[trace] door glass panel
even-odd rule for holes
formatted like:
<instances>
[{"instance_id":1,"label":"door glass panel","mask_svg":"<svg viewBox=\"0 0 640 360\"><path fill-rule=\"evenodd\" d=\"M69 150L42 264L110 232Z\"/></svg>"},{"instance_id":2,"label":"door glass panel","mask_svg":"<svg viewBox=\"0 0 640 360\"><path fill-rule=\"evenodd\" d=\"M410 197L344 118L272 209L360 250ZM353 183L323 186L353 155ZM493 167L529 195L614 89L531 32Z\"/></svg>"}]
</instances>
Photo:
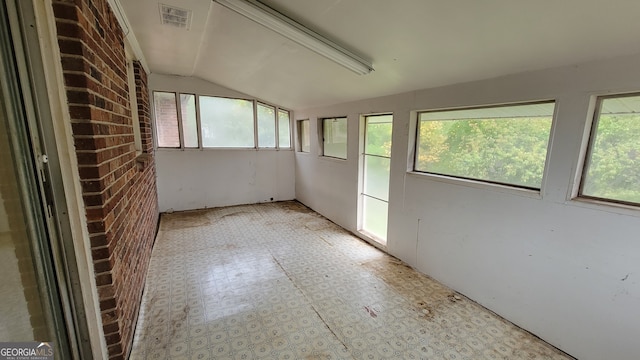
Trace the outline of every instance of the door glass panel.
<instances>
[{"instance_id":1,"label":"door glass panel","mask_svg":"<svg viewBox=\"0 0 640 360\"><path fill-rule=\"evenodd\" d=\"M370 116L366 118L366 134L365 153L367 154L391 157L392 115L382 115L380 116Z\"/></svg>"},{"instance_id":2,"label":"door glass panel","mask_svg":"<svg viewBox=\"0 0 640 360\"><path fill-rule=\"evenodd\" d=\"M363 198L363 228L366 232L370 233L380 239L386 239L387 232L388 202L378 200L365 195Z\"/></svg>"},{"instance_id":3,"label":"door glass panel","mask_svg":"<svg viewBox=\"0 0 640 360\"><path fill-rule=\"evenodd\" d=\"M364 193L370 196L383 200L388 201L389 185L389 174L390 158L379 157L375 156L365 155L365 164L364 168L365 172L364 177Z\"/></svg>"},{"instance_id":4,"label":"door glass panel","mask_svg":"<svg viewBox=\"0 0 640 360\"><path fill-rule=\"evenodd\" d=\"M4 105L4 96L0 95L0 142L0 273L2 277L0 284L0 340L5 341L49 341L53 338L48 330L37 282L32 249L28 230L28 225L25 221L28 217L24 210L15 164L24 161L24 159L16 159L13 155L8 132L9 124Z\"/></svg>"}]
</instances>

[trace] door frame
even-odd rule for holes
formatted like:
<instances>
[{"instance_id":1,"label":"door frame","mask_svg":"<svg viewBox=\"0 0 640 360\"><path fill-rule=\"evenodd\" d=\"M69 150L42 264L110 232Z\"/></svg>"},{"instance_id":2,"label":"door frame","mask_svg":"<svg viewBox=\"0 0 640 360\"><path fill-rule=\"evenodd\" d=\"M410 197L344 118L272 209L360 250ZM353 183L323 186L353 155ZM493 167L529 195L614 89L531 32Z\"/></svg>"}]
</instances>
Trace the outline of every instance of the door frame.
<instances>
[{"instance_id":1,"label":"door frame","mask_svg":"<svg viewBox=\"0 0 640 360\"><path fill-rule=\"evenodd\" d=\"M24 110L24 122L21 129L23 158L32 165L30 172L25 174L24 179L30 181L29 188L34 189L31 193L32 217L38 232L39 246L46 268L42 275L48 283L58 284L48 296L51 304L57 303L59 310L53 313L55 326L67 343L67 350L63 350L62 358L82 359L87 358L103 359L107 353L102 328L97 291L91 257L89 241L69 115L56 34L55 19L51 0L7 0L5 3L13 48L4 50L15 62L14 82L23 96L19 100Z\"/></svg>"},{"instance_id":2,"label":"door frame","mask_svg":"<svg viewBox=\"0 0 640 360\"><path fill-rule=\"evenodd\" d=\"M376 116L391 116L393 125L393 118L394 114L391 112L382 112L378 113L363 114L360 116L359 129L359 141L358 174L357 210L357 234L363 239L376 247L386 251L388 242L388 238L384 239L385 243L380 242L379 239L371 234L363 228L364 218L364 202L363 197L367 195L364 194L365 166L365 157L367 129L366 130L367 121L367 117ZM389 216L387 216L387 228L389 221ZM391 181L391 170L389 174ZM388 206L389 202L390 201L386 201ZM392 139L393 137L393 129L392 131ZM388 236L388 229L387 231L387 238ZM389 158L391 161L391 156Z\"/></svg>"}]
</instances>

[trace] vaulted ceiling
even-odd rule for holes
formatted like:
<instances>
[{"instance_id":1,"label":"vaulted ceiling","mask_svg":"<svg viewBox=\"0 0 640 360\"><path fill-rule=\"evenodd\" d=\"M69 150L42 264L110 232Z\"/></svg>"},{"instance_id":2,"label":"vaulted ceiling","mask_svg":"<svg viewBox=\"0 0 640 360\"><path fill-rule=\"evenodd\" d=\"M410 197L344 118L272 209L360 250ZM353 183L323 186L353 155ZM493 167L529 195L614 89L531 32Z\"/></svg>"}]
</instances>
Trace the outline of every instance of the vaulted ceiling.
<instances>
[{"instance_id":1,"label":"vaulted ceiling","mask_svg":"<svg viewBox=\"0 0 640 360\"><path fill-rule=\"evenodd\" d=\"M155 73L198 77L285 107L297 109L356 100L552 67L577 64L593 60L640 52L640 0L544 0L530 1L496 0L263 0L265 4L372 60L375 72L360 76L210 0L119 0L151 70ZM190 27L186 29L161 24L159 2L193 11Z\"/></svg>"}]
</instances>

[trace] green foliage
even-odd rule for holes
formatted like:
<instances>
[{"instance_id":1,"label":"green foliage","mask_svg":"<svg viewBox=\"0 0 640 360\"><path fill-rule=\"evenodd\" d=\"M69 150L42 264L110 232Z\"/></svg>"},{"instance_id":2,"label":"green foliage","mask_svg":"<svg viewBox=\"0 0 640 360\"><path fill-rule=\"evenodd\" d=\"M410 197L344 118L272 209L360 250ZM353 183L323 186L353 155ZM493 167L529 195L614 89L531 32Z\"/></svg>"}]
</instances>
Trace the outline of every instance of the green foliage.
<instances>
[{"instance_id":1,"label":"green foliage","mask_svg":"<svg viewBox=\"0 0 640 360\"><path fill-rule=\"evenodd\" d=\"M390 123L367 123L366 134L366 145L365 149L367 154L377 155L391 157L392 128L392 124Z\"/></svg>"},{"instance_id":2,"label":"green foliage","mask_svg":"<svg viewBox=\"0 0 640 360\"><path fill-rule=\"evenodd\" d=\"M416 169L420 171L496 182L534 188L539 188L541 185L551 124L551 117L536 118L487 119L427 121L420 122ZM636 203L640 203L640 114L618 114L616 115L602 115L598 122L582 191L583 195Z\"/></svg>"},{"instance_id":3,"label":"green foliage","mask_svg":"<svg viewBox=\"0 0 640 360\"><path fill-rule=\"evenodd\" d=\"M591 157L582 191L583 195L640 203L640 114L628 114L626 115L602 115L598 122L591 153Z\"/></svg>"},{"instance_id":4,"label":"green foliage","mask_svg":"<svg viewBox=\"0 0 640 360\"><path fill-rule=\"evenodd\" d=\"M541 185L551 124L551 117L540 117L538 118L515 118L427 121L420 122L419 143L416 166L418 170L435 173L516 185L538 189Z\"/></svg>"}]
</instances>

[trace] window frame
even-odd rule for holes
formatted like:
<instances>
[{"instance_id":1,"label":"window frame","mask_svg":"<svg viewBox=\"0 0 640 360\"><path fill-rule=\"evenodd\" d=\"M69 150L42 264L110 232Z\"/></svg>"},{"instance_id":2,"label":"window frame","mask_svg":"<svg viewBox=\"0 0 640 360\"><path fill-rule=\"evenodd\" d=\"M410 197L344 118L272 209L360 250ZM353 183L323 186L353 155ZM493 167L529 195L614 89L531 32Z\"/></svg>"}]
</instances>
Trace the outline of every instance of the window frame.
<instances>
[{"instance_id":1,"label":"window frame","mask_svg":"<svg viewBox=\"0 0 640 360\"><path fill-rule=\"evenodd\" d=\"M151 93L152 97L151 102L154 105L151 107L153 110L153 114L154 136L155 140L154 144L156 148L161 149L176 149L183 150L182 131L181 126L179 106L178 102L179 100L179 93L171 91L159 90L153 90ZM178 146L160 146L160 139L159 128L157 119L156 98L156 93L160 93L173 94L176 107L176 120L178 132Z\"/></svg>"},{"instance_id":2,"label":"window frame","mask_svg":"<svg viewBox=\"0 0 640 360\"><path fill-rule=\"evenodd\" d=\"M293 132L291 121L293 113L291 110L263 101L256 99L203 94L187 91L168 90L160 89L151 90L152 118L154 141L154 149L167 150L246 150L250 149L257 150L278 150L293 151L293 146L291 139ZM252 103L253 146L249 147L212 147L203 145L203 137L200 104L200 97L208 97L235 100L244 100ZM155 109L155 93L170 93L174 95L176 104L176 111L179 140L179 147L172 147L160 146L158 136L157 115ZM196 118L198 147L185 147L184 140L181 102L180 95L195 95ZM276 147L260 147L258 141L258 129L257 108L258 104L273 108L275 112ZM279 127L278 114L281 110L285 112L289 115L289 147L280 147L279 142Z\"/></svg>"},{"instance_id":3,"label":"window frame","mask_svg":"<svg viewBox=\"0 0 640 360\"><path fill-rule=\"evenodd\" d=\"M276 149L278 150L282 149L283 150L290 150L293 148L291 118L292 120L292 111L282 108L276 106ZM280 118L279 116L280 112L286 112L288 117L288 129L289 129L288 133L289 145L286 147L282 147L280 143Z\"/></svg>"},{"instance_id":4,"label":"window frame","mask_svg":"<svg viewBox=\"0 0 640 360\"><path fill-rule=\"evenodd\" d=\"M322 142L321 141L322 147L322 157L332 159L343 160L347 160L348 156L348 116L337 116L333 117L326 117L320 118L320 127L319 131ZM336 121L344 119L346 128L345 139L345 148L344 157L329 155L326 154L326 150L325 127L325 121Z\"/></svg>"},{"instance_id":5,"label":"window frame","mask_svg":"<svg viewBox=\"0 0 640 360\"><path fill-rule=\"evenodd\" d=\"M176 96L180 134L181 149L199 149L202 142L201 136L201 132L200 114L198 110L199 104L199 100L198 96L194 93L188 92L176 92ZM191 146L187 147L185 144L184 123L183 119L182 104L181 95L194 95L194 102L196 117L196 139L199 145L195 146Z\"/></svg>"},{"instance_id":6,"label":"window frame","mask_svg":"<svg viewBox=\"0 0 640 360\"><path fill-rule=\"evenodd\" d=\"M255 101L255 116L256 120L255 129L256 145L258 149L266 150L269 149L274 150L278 148L278 120L277 113L278 115L278 110L276 106L270 105L260 101ZM259 127L260 121L259 114L258 110L260 106L273 109L274 114L273 115L274 146L265 146L261 145L260 138L260 134Z\"/></svg>"},{"instance_id":7,"label":"window frame","mask_svg":"<svg viewBox=\"0 0 640 360\"><path fill-rule=\"evenodd\" d=\"M297 144L297 152L302 153L309 154L311 151L311 131L310 119L300 119L296 121ZM308 130L307 131L307 140L309 149L305 152L303 145L303 139L302 124L306 122Z\"/></svg>"},{"instance_id":8,"label":"window frame","mask_svg":"<svg viewBox=\"0 0 640 360\"><path fill-rule=\"evenodd\" d=\"M471 184L476 184L482 187L499 187L504 189L522 192L541 194L543 189L548 171L550 151L552 144L554 129L556 123L557 105L558 101L554 99L525 101L510 103L493 104L463 107L443 108L418 111L415 112L415 119L416 123L413 141L413 160L410 172L422 176L427 176L438 179L460 183ZM471 110L490 109L521 106L532 105L538 104L553 104L553 109L546 150L542 176L540 183L540 187L533 187L510 183L491 180L432 172L417 169L420 141L420 128L421 124L420 115L424 113L432 113Z\"/></svg>"},{"instance_id":9,"label":"window frame","mask_svg":"<svg viewBox=\"0 0 640 360\"><path fill-rule=\"evenodd\" d=\"M253 129L253 133L251 138L253 145L251 146L204 146L204 136L201 137L198 149L214 149L229 150L236 149L241 150L254 149L258 150L257 137L257 100L237 97L220 96L214 95L209 95L197 94L198 98L206 97L207 98L213 98L231 100L237 100L246 101L251 103L252 113L251 121ZM200 126L200 131L202 134L202 113L200 110L200 102L198 102L198 108L195 110L200 114L199 118L201 119Z\"/></svg>"},{"instance_id":10,"label":"window frame","mask_svg":"<svg viewBox=\"0 0 640 360\"><path fill-rule=\"evenodd\" d=\"M367 146L371 131L368 126L371 119L378 117L390 117L391 131L391 141L393 144L393 131L394 113L389 112L387 113L381 113L363 114L360 118L359 150L358 183L358 231L376 244L382 246L386 246L388 234L388 212L391 177L391 170L389 170L389 178L387 188L386 200L379 197L375 196L367 191L367 163L368 157L388 159L391 164L391 148L388 156L368 152ZM386 231L383 237L377 235L369 229L365 228L367 221L366 214L367 216L366 199L368 198L373 199L386 204L387 208Z\"/></svg>"},{"instance_id":11,"label":"window frame","mask_svg":"<svg viewBox=\"0 0 640 360\"><path fill-rule=\"evenodd\" d=\"M587 195L583 193L588 171L591 164L594 145L597 137L598 127L600 121L602 105L604 100L631 97L640 97L640 92L634 92L630 93L624 93L601 95L595 97L595 105L592 116L590 116L590 124L588 124L588 140L583 152L583 158L579 174L580 174L578 182L577 191L574 198L578 200L617 206L622 206L636 209L640 208L640 202L636 202L591 195Z\"/></svg>"}]
</instances>

